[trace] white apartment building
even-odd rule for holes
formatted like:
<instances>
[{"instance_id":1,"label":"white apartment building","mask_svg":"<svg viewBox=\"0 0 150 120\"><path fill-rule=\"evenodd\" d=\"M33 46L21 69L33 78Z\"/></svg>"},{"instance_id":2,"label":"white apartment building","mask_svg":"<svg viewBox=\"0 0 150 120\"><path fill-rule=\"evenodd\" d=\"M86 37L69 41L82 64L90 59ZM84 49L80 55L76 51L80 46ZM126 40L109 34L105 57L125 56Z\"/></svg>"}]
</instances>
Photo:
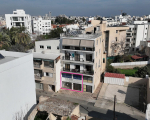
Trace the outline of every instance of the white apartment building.
<instances>
[{"instance_id":1,"label":"white apartment building","mask_svg":"<svg viewBox=\"0 0 150 120\"><path fill-rule=\"evenodd\" d=\"M34 78L33 59L33 55L30 53L22 53L18 52L2 51L1 49L0 54L0 94L1 98L0 105L0 120L12 120L16 118L17 116L16 112L17 113L23 117L25 117L25 116L30 109L36 104L36 100L35 85Z\"/></svg>"},{"instance_id":2,"label":"white apartment building","mask_svg":"<svg viewBox=\"0 0 150 120\"><path fill-rule=\"evenodd\" d=\"M52 38L54 39L50 39L38 41L35 42L35 51L39 53L54 53L59 54L60 52L60 39L55 38L57 39Z\"/></svg>"},{"instance_id":3,"label":"white apartment building","mask_svg":"<svg viewBox=\"0 0 150 120\"><path fill-rule=\"evenodd\" d=\"M51 28L51 20L46 20L41 18L43 17L37 17L39 18L35 18L32 20L33 32L34 33L36 33L38 35L44 35L50 32Z\"/></svg>"},{"instance_id":4,"label":"white apartment building","mask_svg":"<svg viewBox=\"0 0 150 120\"><path fill-rule=\"evenodd\" d=\"M140 45L141 41L146 41L150 39L150 31L149 33L150 29L150 25L148 24L136 24L132 25L126 25L129 27L129 31L128 29L126 35L126 41L127 43L125 44L129 44L130 47L129 50L131 52L139 51L140 49Z\"/></svg>"},{"instance_id":5,"label":"white apartment building","mask_svg":"<svg viewBox=\"0 0 150 120\"><path fill-rule=\"evenodd\" d=\"M13 11L13 14L5 14L6 24L7 28L18 27L22 26L26 27L27 31L30 33L32 33L31 16L29 14L25 14L25 11L21 9L17 9L16 11Z\"/></svg>"}]
</instances>

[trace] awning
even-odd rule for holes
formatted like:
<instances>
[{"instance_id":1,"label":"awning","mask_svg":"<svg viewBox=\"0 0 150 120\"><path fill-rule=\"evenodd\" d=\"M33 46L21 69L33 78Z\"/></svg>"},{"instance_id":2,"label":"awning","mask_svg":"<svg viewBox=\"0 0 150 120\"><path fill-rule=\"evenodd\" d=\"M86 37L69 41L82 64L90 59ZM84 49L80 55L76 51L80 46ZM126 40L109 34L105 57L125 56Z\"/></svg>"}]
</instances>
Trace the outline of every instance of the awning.
<instances>
[{"instance_id":1,"label":"awning","mask_svg":"<svg viewBox=\"0 0 150 120\"><path fill-rule=\"evenodd\" d=\"M43 59L43 61L55 62L54 61L54 60Z\"/></svg>"},{"instance_id":2,"label":"awning","mask_svg":"<svg viewBox=\"0 0 150 120\"><path fill-rule=\"evenodd\" d=\"M80 40L76 40L68 39L63 39L62 44L62 45L67 46L79 46Z\"/></svg>"},{"instance_id":3,"label":"awning","mask_svg":"<svg viewBox=\"0 0 150 120\"><path fill-rule=\"evenodd\" d=\"M88 47L93 48L94 46L94 41L90 40L81 40L81 42L80 46L83 47Z\"/></svg>"},{"instance_id":4,"label":"awning","mask_svg":"<svg viewBox=\"0 0 150 120\"><path fill-rule=\"evenodd\" d=\"M41 60L43 59L35 58L33 59L36 60Z\"/></svg>"}]
</instances>

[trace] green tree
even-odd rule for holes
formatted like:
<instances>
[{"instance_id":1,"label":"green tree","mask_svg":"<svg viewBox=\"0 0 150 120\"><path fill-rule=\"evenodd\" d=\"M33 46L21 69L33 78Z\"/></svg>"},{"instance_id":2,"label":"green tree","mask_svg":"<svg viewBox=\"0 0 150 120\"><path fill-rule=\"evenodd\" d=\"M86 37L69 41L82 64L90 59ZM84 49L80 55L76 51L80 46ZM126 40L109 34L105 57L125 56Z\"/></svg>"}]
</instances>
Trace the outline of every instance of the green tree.
<instances>
[{"instance_id":1,"label":"green tree","mask_svg":"<svg viewBox=\"0 0 150 120\"><path fill-rule=\"evenodd\" d=\"M0 46L3 46L4 45L9 47L11 43L10 37L5 33L1 32L0 33Z\"/></svg>"},{"instance_id":2,"label":"green tree","mask_svg":"<svg viewBox=\"0 0 150 120\"><path fill-rule=\"evenodd\" d=\"M150 75L150 65L145 66L140 68L138 68L138 70L135 74L134 76L136 77L140 77L145 78L147 76L145 75Z\"/></svg>"}]
</instances>

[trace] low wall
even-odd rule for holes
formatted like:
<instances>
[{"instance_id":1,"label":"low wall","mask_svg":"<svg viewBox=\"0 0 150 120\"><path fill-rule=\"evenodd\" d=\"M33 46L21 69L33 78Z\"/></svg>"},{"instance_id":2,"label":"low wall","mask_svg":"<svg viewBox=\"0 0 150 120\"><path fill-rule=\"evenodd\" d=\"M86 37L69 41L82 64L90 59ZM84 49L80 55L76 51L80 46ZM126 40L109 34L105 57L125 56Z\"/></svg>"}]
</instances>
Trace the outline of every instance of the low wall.
<instances>
[{"instance_id":1,"label":"low wall","mask_svg":"<svg viewBox=\"0 0 150 120\"><path fill-rule=\"evenodd\" d=\"M148 61L141 61L139 62L131 62L117 63L111 63L111 65L115 68L119 68L124 69L138 67L143 67L147 65L148 64L150 64L150 62Z\"/></svg>"},{"instance_id":2,"label":"low wall","mask_svg":"<svg viewBox=\"0 0 150 120\"><path fill-rule=\"evenodd\" d=\"M150 78L148 79L147 88L147 104L150 103Z\"/></svg>"},{"instance_id":3,"label":"low wall","mask_svg":"<svg viewBox=\"0 0 150 120\"><path fill-rule=\"evenodd\" d=\"M124 85L127 86L136 86L137 87L142 85L146 85L148 81L148 79L146 78L130 77L127 77L127 75L124 81Z\"/></svg>"}]
</instances>

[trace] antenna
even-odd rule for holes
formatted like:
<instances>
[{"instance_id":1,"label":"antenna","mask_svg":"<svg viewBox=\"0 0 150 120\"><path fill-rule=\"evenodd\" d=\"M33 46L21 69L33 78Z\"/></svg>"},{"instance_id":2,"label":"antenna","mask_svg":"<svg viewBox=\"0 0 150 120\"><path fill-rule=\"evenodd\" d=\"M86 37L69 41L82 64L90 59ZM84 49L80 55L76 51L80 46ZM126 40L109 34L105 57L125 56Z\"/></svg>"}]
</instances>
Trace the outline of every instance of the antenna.
<instances>
[{"instance_id":1,"label":"antenna","mask_svg":"<svg viewBox=\"0 0 150 120\"><path fill-rule=\"evenodd\" d=\"M123 11L123 10L119 10L121 11L121 16Z\"/></svg>"}]
</instances>

